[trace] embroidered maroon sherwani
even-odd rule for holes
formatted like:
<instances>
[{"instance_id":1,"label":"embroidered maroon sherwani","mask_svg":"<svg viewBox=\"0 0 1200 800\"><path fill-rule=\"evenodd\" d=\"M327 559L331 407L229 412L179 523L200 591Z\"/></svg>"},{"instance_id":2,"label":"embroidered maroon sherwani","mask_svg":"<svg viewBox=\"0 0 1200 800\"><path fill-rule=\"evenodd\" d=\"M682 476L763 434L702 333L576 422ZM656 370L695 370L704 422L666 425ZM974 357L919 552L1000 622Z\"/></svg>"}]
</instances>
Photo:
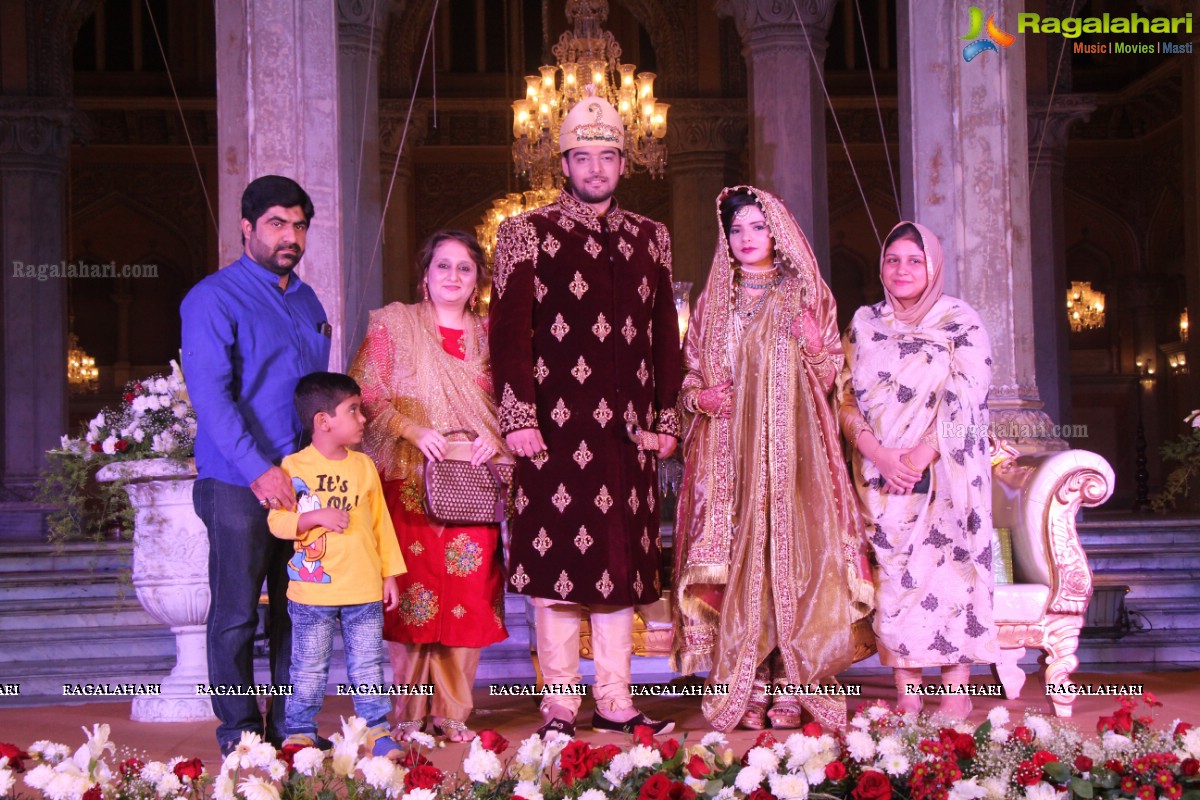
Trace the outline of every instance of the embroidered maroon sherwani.
<instances>
[{"instance_id":1,"label":"embroidered maroon sherwani","mask_svg":"<svg viewBox=\"0 0 1200 800\"><path fill-rule=\"evenodd\" d=\"M641 452L627 435L626 422L673 437L680 434L675 402L681 381L679 335L672 291L670 238L664 225L611 205L603 217L565 191L556 203L505 221L498 234L490 333L492 361L502 434L538 427L548 448L534 459L519 458L509 574L509 590L529 596L587 604L627 606L655 601L661 592L657 459L652 452Z\"/></svg>"}]
</instances>

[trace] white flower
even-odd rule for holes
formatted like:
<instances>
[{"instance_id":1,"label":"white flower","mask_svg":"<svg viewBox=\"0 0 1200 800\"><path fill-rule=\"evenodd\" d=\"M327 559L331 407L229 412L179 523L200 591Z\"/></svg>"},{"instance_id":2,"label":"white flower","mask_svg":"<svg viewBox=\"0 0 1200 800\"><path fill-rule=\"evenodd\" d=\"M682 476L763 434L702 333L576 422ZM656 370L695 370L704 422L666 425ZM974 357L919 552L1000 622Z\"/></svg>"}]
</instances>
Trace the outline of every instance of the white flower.
<instances>
[{"instance_id":1,"label":"white flower","mask_svg":"<svg viewBox=\"0 0 1200 800\"><path fill-rule=\"evenodd\" d=\"M803 764L802 769L808 781L813 785L818 785L826 780L825 771L826 766L835 759L834 754L828 751L820 752Z\"/></svg>"},{"instance_id":2,"label":"white flower","mask_svg":"<svg viewBox=\"0 0 1200 800\"><path fill-rule=\"evenodd\" d=\"M604 772L604 776L614 788L631 772L634 767L632 758L629 753L622 752L617 754L610 763L608 769Z\"/></svg>"},{"instance_id":3,"label":"white flower","mask_svg":"<svg viewBox=\"0 0 1200 800\"><path fill-rule=\"evenodd\" d=\"M882 738L878 744L878 756L883 757L904 753L904 744L898 737L890 735Z\"/></svg>"},{"instance_id":4,"label":"white flower","mask_svg":"<svg viewBox=\"0 0 1200 800\"><path fill-rule=\"evenodd\" d=\"M41 791L47 786L54 774L53 768L47 764L40 764L25 773L24 779L24 783L31 788ZM31 746L31 751L33 750L33 746Z\"/></svg>"},{"instance_id":5,"label":"white flower","mask_svg":"<svg viewBox=\"0 0 1200 800\"><path fill-rule=\"evenodd\" d=\"M437 792L433 790L421 788L416 788L411 791L403 795L402 800L437 800Z\"/></svg>"},{"instance_id":6,"label":"white flower","mask_svg":"<svg viewBox=\"0 0 1200 800\"><path fill-rule=\"evenodd\" d=\"M700 744L705 747L714 746L719 747L727 744L727 738L721 733L713 731L706 734L702 737Z\"/></svg>"},{"instance_id":7,"label":"white flower","mask_svg":"<svg viewBox=\"0 0 1200 800\"><path fill-rule=\"evenodd\" d=\"M820 747L818 739L798 733L794 733L789 736L785 742L785 746L790 754L787 764L789 770L797 769L815 755L819 751Z\"/></svg>"},{"instance_id":8,"label":"white flower","mask_svg":"<svg viewBox=\"0 0 1200 800\"><path fill-rule=\"evenodd\" d=\"M868 718L874 721L884 718L890 712L885 706L879 705L873 705L868 707L865 713Z\"/></svg>"},{"instance_id":9,"label":"white flower","mask_svg":"<svg viewBox=\"0 0 1200 800\"><path fill-rule=\"evenodd\" d=\"M1127 751L1132 749L1133 743L1131 739L1125 736L1116 733L1110 730L1105 732L1102 736L1101 741L1103 746L1106 750L1122 752Z\"/></svg>"},{"instance_id":10,"label":"white flower","mask_svg":"<svg viewBox=\"0 0 1200 800\"><path fill-rule=\"evenodd\" d=\"M773 774L769 776L769 782L771 793L781 800L804 800L808 797L809 785L804 776L793 773L785 773L783 774Z\"/></svg>"},{"instance_id":11,"label":"white flower","mask_svg":"<svg viewBox=\"0 0 1200 800\"><path fill-rule=\"evenodd\" d=\"M714 800L732 800L735 796L735 789L729 786L721 788L714 797Z\"/></svg>"},{"instance_id":12,"label":"white flower","mask_svg":"<svg viewBox=\"0 0 1200 800\"><path fill-rule=\"evenodd\" d=\"M56 771L43 791L52 800L77 800L95 784L84 774L73 771Z\"/></svg>"},{"instance_id":13,"label":"white flower","mask_svg":"<svg viewBox=\"0 0 1200 800\"><path fill-rule=\"evenodd\" d=\"M989 738L993 743L1002 744L1008 741L1011 736L1011 732L1005 728L1001 727L994 727L989 734Z\"/></svg>"},{"instance_id":14,"label":"white flower","mask_svg":"<svg viewBox=\"0 0 1200 800\"><path fill-rule=\"evenodd\" d=\"M987 800L1003 800L1006 796L1006 788L1005 781L995 777L989 777L984 779L982 786L985 791Z\"/></svg>"},{"instance_id":15,"label":"white flower","mask_svg":"<svg viewBox=\"0 0 1200 800\"><path fill-rule=\"evenodd\" d=\"M608 795L598 789L593 788L587 790L580 795L579 794L578 800L608 800Z\"/></svg>"},{"instance_id":16,"label":"white flower","mask_svg":"<svg viewBox=\"0 0 1200 800\"><path fill-rule=\"evenodd\" d=\"M246 800L280 800L280 795L277 787L258 776L252 775L245 778L238 786L238 790Z\"/></svg>"},{"instance_id":17,"label":"white flower","mask_svg":"<svg viewBox=\"0 0 1200 800\"><path fill-rule=\"evenodd\" d=\"M152 761L145 764L141 770L139 777L148 783L152 784L156 784L169 774L173 774L173 765L169 765L159 761Z\"/></svg>"},{"instance_id":18,"label":"white flower","mask_svg":"<svg viewBox=\"0 0 1200 800\"><path fill-rule=\"evenodd\" d=\"M1003 706L997 706L988 711L987 718L993 727L1001 727L1007 725L1010 719L1010 715L1008 709Z\"/></svg>"},{"instance_id":19,"label":"white flower","mask_svg":"<svg viewBox=\"0 0 1200 800\"><path fill-rule=\"evenodd\" d=\"M1200 427L1200 409L1193 410L1183 421L1190 423L1191 427Z\"/></svg>"},{"instance_id":20,"label":"white flower","mask_svg":"<svg viewBox=\"0 0 1200 800\"><path fill-rule=\"evenodd\" d=\"M382 756L368 756L360 760L357 765L367 783L372 787L379 790L385 790L391 786L393 777L396 770L396 764L386 757Z\"/></svg>"},{"instance_id":21,"label":"white flower","mask_svg":"<svg viewBox=\"0 0 1200 800\"><path fill-rule=\"evenodd\" d=\"M436 746L436 739L431 735L422 731L417 731L409 734L408 737L410 741L422 747L428 748L432 748Z\"/></svg>"},{"instance_id":22,"label":"white flower","mask_svg":"<svg viewBox=\"0 0 1200 800\"><path fill-rule=\"evenodd\" d=\"M774 773L778 768L780 759L772 750L761 746L757 746L750 749L746 755L747 765L758 769L765 774Z\"/></svg>"},{"instance_id":23,"label":"white flower","mask_svg":"<svg viewBox=\"0 0 1200 800\"><path fill-rule=\"evenodd\" d=\"M155 782L155 791L159 797L164 798L174 794L178 794L183 788L182 784L178 777L172 772L163 775L160 780Z\"/></svg>"},{"instance_id":24,"label":"white flower","mask_svg":"<svg viewBox=\"0 0 1200 800\"><path fill-rule=\"evenodd\" d=\"M850 727L858 730L859 731L869 731L871 724L871 719L864 715L856 715L850 722Z\"/></svg>"},{"instance_id":25,"label":"white flower","mask_svg":"<svg viewBox=\"0 0 1200 800\"><path fill-rule=\"evenodd\" d=\"M527 765L540 764L543 748L541 737L534 735L521 742L516 754L515 758L518 763Z\"/></svg>"},{"instance_id":26,"label":"white flower","mask_svg":"<svg viewBox=\"0 0 1200 800\"><path fill-rule=\"evenodd\" d=\"M224 772L222 772L215 781L213 793L214 800L233 800L234 796L234 780L232 775Z\"/></svg>"},{"instance_id":27,"label":"white flower","mask_svg":"<svg viewBox=\"0 0 1200 800\"><path fill-rule=\"evenodd\" d=\"M1028 800L1057 800L1058 796L1057 790L1051 785L1045 782L1024 788L1024 797Z\"/></svg>"},{"instance_id":28,"label":"white flower","mask_svg":"<svg viewBox=\"0 0 1200 800\"><path fill-rule=\"evenodd\" d=\"M287 763L275 758L267 767L267 771L273 780L280 781L288 774L288 768Z\"/></svg>"},{"instance_id":29,"label":"white flower","mask_svg":"<svg viewBox=\"0 0 1200 800\"><path fill-rule=\"evenodd\" d=\"M302 775L311 777L319 771L325 759L325 753L319 749L314 747L306 747L294 753L293 760L294 769Z\"/></svg>"},{"instance_id":30,"label":"white flower","mask_svg":"<svg viewBox=\"0 0 1200 800\"><path fill-rule=\"evenodd\" d=\"M1200 728L1192 728L1183 735L1180 745L1182 749L1186 750L1191 758L1200 758Z\"/></svg>"},{"instance_id":31,"label":"white flower","mask_svg":"<svg viewBox=\"0 0 1200 800\"><path fill-rule=\"evenodd\" d=\"M15 777L12 771L6 768L0 768L0 797L5 797L11 794L15 783Z\"/></svg>"},{"instance_id":32,"label":"white flower","mask_svg":"<svg viewBox=\"0 0 1200 800\"><path fill-rule=\"evenodd\" d=\"M182 419L188 415L188 406L182 403L175 403L172 407L172 411L175 417L179 419Z\"/></svg>"},{"instance_id":33,"label":"white flower","mask_svg":"<svg viewBox=\"0 0 1200 800\"><path fill-rule=\"evenodd\" d=\"M857 761L864 763L874 758L876 751L876 745L870 735L862 731L856 730L846 734L845 740L847 749L851 757Z\"/></svg>"},{"instance_id":34,"label":"white flower","mask_svg":"<svg viewBox=\"0 0 1200 800\"><path fill-rule=\"evenodd\" d=\"M364 718L356 716L352 716L349 718L341 718L342 726L340 733L343 741L348 748L351 745L357 748L367 741L368 727ZM432 737L426 737L432 740Z\"/></svg>"},{"instance_id":35,"label":"white flower","mask_svg":"<svg viewBox=\"0 0 1200 800\"><path fill-rule=\"evenodd\" d=\"M143 441L145 437L145 430L139 427L133 431L132 436L135 441L139 443Z\"/></svg>"},{"instance_id":36,"label":"white flower","mask_svg":"<svg viewBox=\"0 0 1200 800\"><path fill-rule=\"evenodd\" d=\"M543 796L541 791L539 785L531 781L519 781L515 786L513 790L513 795L518 795L529 800L543 800Z\"/></svg>"},{"instance_id":37,"label":"white flower","mask_svg":"<svg viewBox=\"0 0 1200 800\"><path fill-rule=\"evenodd\" d=\"M662 762L662 757L658 750L640 744L633 746L629 752L633 766L637 768L652 767Z\"/></svg>"},{"instance_id":38,"label":"white flower","mask_svg":"<svg viewBox=\"0 0 1200 800\"><path fill-rule=\"evenodd\" d=\"M1027 715L1025 719L1025 724L1037 739L1044 739L1048 738L1052 735L1053 731L1051 724L1041 716L1033 715Z\"/></svg>"},{"instance_id":39,"label":"white flower","mask_svg":"<svg viewBox=\"0 0 1200 800\"><path fill-rule=\"evenodd\" d=\"M463 770L472 781L478 783L483 783L494 780L502 774L502 765L497 755L477 744L480 740L476 738L472 743L471 750L462 763Z\"/></svg>"},{"instance_id":40,"label":"white flower","mask_svg":"<svg viewBox=\"0 0 1200 800\"><path fill-rule=\"evenodd\" d=\"M158 377L153 380L151 390L157 394L162 394L167 392L169 387L166 379L162 377Z\"/></svg>"},{"instance_id":41,"label":"white flower","mask_svg":"<svg viewBox=\"0 0 1200 800\"><path fill-rule=\"evenodd\" d=\"M115 454L116 448L117 438L110 434L104 441L101 446L104 453L110 455Z\"/></svg>"},{"instance_id":42,"label":"white flower","mask_svg":"<svg viewBox=\"0 0 1200 800\"><path fill-rule=\"evenodd\" d=\"M980 800L988 796L988 789L978 785L977 778L973 777L969 779L956 781L951 787L949 791L949 800Z\"/></svg>"},{"instance_id":43,"label":"white flower","mask_svg":"<svg viewBox=\"0 0 1200 800\"><path fill-rule=\"evenodd\" d=\"M899 752L888 756L882 759L881 764L883 771L892 776L899 776L907 774L911 766L908 758Z\"/></svg>"},{"instance_id":44,"label":"white flower","mask_svg":"<svg viewBox=\"0 0 1200 800\"><path fill-rule=\"evenodd\" d=\"M748 794L752 793L754 789L759 788L765 776L761 770L755 767L747 766L740 770L735 779L735 787L744 794Z\"/></svg>"}]
</instances>

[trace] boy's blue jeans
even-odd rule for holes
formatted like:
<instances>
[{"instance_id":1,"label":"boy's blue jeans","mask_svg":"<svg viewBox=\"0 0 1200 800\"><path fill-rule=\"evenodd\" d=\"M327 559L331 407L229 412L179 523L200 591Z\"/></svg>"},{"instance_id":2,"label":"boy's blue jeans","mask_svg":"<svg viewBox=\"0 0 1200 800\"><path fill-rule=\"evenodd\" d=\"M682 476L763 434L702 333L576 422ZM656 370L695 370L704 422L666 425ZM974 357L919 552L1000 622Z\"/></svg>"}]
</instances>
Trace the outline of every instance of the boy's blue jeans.
<instances>
[{"instance_id":1,"label":"boy's blue jeans","mask_svg":"<svg viewBox=\"0 0 1200 800\"><path fill-rule=\"evenodd\" d=\"M292 623L292 653L291 678L294 689L286 708L286 722L288 734L317 734L316 716L322 705L327 684L334 631L340 626L349 680L354 685L367 684L374 688L384 684L382 661L383 654L382 635L383 614L381 602L341 606L311 606L288 600L288 608ZM353 694L355 713L366 720L369 726L386 724L390 703L387 695L369 694Z\"/></svg>"}]
</instances>

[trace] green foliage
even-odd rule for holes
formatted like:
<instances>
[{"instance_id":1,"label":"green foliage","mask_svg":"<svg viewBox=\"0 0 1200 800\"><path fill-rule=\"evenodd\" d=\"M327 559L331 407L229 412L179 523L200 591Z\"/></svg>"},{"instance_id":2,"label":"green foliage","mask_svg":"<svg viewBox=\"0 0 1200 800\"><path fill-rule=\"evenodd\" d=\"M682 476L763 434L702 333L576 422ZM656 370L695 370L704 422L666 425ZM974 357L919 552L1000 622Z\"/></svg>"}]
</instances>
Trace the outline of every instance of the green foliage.
<instances>
[{"instance_id":1,"label":"green foliage","mask_svg":"<svg viewBox=\"0 0 1200 800\"><path fill-rule=\"evenodd\" d=\"M126 480L122 478L107 482L96 481L96 472L116 458L68 448L47 452L48 465L39 480L37 501L55 508L47 517L48 540L56 544L72 541L87 541L100 542L116 538L132 540L135 513L125 491Z\"/></svg>"},{"instance_id":2,"label":"green foliage","mask_svg":"<svg viewBox=\"0 0 1200 800\"><path fill-rule=\"evenodd\" d=\"M1151 506L1155 511L1164 512L1175 508L1180 499L1188 497L1194 478L1200 474L1200 428L1192 427L1185 433L1161 446L1160 451L1164 461L1178 464L1167 476L1163 491L1152 499Z\"/></svg>"}]
</instances>

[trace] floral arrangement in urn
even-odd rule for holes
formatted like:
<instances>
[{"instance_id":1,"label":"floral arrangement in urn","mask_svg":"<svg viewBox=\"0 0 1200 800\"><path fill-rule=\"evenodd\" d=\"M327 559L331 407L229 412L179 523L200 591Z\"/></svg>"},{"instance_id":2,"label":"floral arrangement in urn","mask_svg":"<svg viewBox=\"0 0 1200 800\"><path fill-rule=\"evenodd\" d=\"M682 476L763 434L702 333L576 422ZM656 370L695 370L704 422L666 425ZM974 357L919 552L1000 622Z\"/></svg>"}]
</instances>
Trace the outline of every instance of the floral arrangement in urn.
<instances>
[{"instance_id":1,"label":"floral arrangement in urn","mask_svg":"<svg viewBox=\"0 0 1200 800\"><path fill-rule=\"evenodd\" d=\"M366 722L356 717L345 720L328 753L312 747L277 750L249 732L211 775L198 760L179 757L161 763L127 759L111 767L105 756L116 756L107 725L95 725L79 750L48 742L34 742L25 752L10 744L0 744L0 796L30 796L56 800L267 800L497 800L935 800L1195 800L1200 797L1200 730L1178 720L1160 731L1133 699L1122 698L1118 711L1099 720L1095 734L1086 734L1069 722L1027 713L1020 724L1012 724L1006 708L993 708L983 725L942 725L935 719L900 714L881 703L862 707L845 732L826 731L814 722L780 741L767 731L739 757L721 733L705 733L698 743L654 739L649 728L639 728L627 745L596 745L556 733L524 740L510 754L509 743L493 730L484 731L470 745L458 773L447 776L421 753L435 743L427 734L415 734L398 762L366 754ZM1142 698L1147 708L1162 705L1148 692Z\"/></svg>"},{"instance_id":2,"label":"floral arrangement in urn","mask_svg":"<svg viewBox=\"0 0 1200 800\"><path fill-rule=\"evenodd\" d=\"M172 359L170 373L130 382L125 389L120 406L103 410L83 427L76 437L62 436L60 447L47 453L47 468L43 471L38 491L38 500L56 509L46 518L51 541L82 539L101 540L116 534L128 539L132 534L134 514L124 490L125 482L121 479L97 483L95 474L109 463L157 458L171 459L182 463L192 457L197 423L180 366Z\"/></svg>"},{"instance_id":3,"label":"floral arrangement in urn","mask_svg":"<svg viewBox=\"0 0 1200 800\"><path fill-rule=\"evenodd\" d=\"M1163 491L1155 496L1151 502L1153 510L1161 512L1174 509L1180 498L1187 498L1193 481L1196 475L1200 474L1200 409L1195 409L1183 420L1191 427L1174 440L1163 444L1160 449L1163 461L1179 463L1167 476Z\"/></svg>"}]
</instances>

